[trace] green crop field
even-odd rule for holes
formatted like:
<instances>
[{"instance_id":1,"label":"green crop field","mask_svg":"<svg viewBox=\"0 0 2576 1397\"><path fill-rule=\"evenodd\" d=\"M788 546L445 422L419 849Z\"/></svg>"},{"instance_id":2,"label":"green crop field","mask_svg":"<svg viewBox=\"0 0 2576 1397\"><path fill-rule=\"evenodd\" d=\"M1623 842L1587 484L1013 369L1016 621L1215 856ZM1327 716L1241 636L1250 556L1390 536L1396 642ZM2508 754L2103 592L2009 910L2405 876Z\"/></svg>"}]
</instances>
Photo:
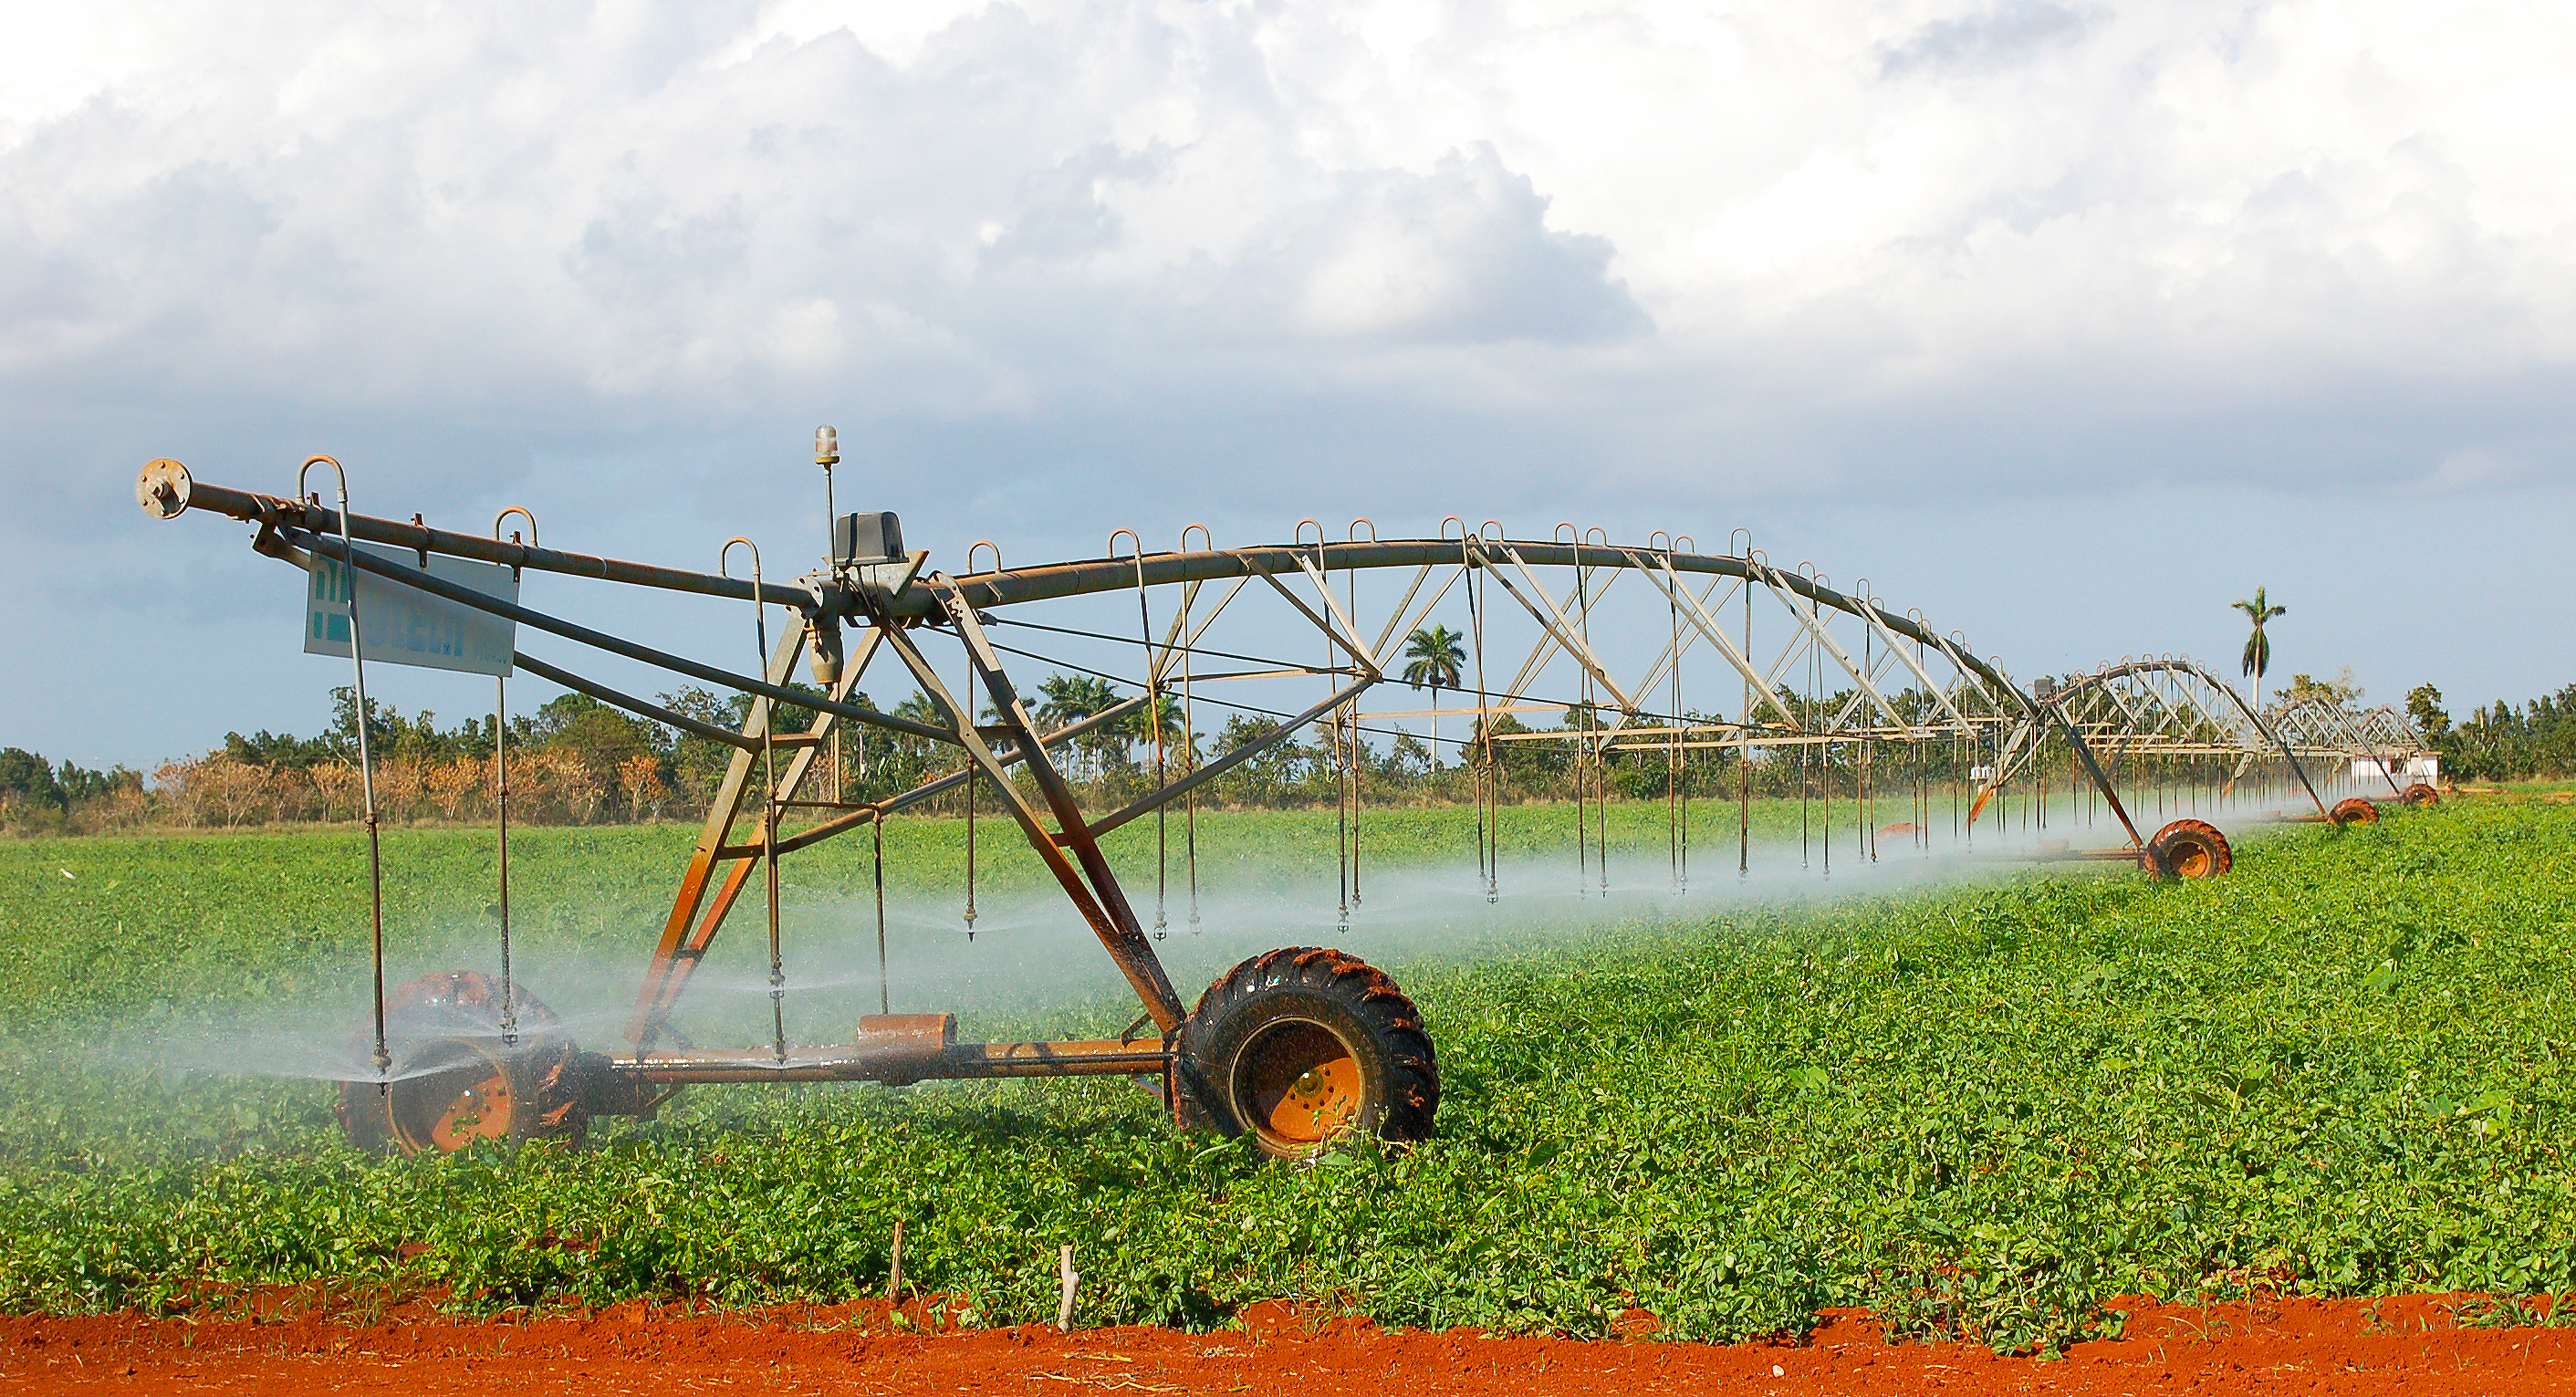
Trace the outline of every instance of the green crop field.
<instances>
[{"instance_id":1,"label":"green crop field","mask_svg":"<svg viewBox=\"0 0 2576 1397\"><path fill-rule=\"evenodd\" d=\"M0 1309L182 1306L265 1283L430 1293L468 1310L652 1296L728 1304L882 1293L893 1222L906 1221L906 1280L985 1323L1053 1316L1057 1245L1077 1248L1083 1320L1217 1324L1246 1302L1288 1296L1404 1324L1598 1332L1633 1304L1685 1337L1803 1333L1823 1306L1874 1305L1904 1331L2046 1347L2116 1323L2114 1296L2466 1289L2516 1296L2576 1289L2576 1178L2561 1144L2576 1120L2576 809L2515 798L2240 838L2236 872L2214 883L2157 885L2113 866L1983 867L1937 882L1895 869L1733 888L1731 820L1702 828L1697 892L1588 901L1571 896L1570 813L1510 811L1503 902L1482 913L1462 811L1373 812L1365 826L1376 885L1348 937L1421 1002L1440 1049L1444 1096L1436 1138L1410 1151L1353 1150L1296 1168L1164 1124L1151 1097L1124 1082L694 1089L654 1122L604 1121L589 1146L388 1162L340 1145L323 1082L227 1071L262 1062L259 1034L346 1035L362 1002L363 855L347 832L0 843ZM953 926L964 840L953 820L889 830L899 1008L954 988L987 1032L1112 1029L1132 1012L1046 906L1024 849L998 825L984 831L988 931L970 946ZM613 1015L691 829L528 830L513 847L524 974L559 1002ZM1337 937L1330 814L1203 816L1199 835L1209 928L1164 943L1185 986L1258 946ZM401 972L489 960L489 836L425 829L387 837L389 927ZM874 1007L867 846L850 840L789 865L788 933L841 976L814 993ZM1638 885L1666 880L1662 810L1620 807L1613 873ZM1153 831L1131 826L1116 850L1132 892L1151 902ZM756 907L729 946L739 968L756 961Z\"/></svg>"}]
</instances>

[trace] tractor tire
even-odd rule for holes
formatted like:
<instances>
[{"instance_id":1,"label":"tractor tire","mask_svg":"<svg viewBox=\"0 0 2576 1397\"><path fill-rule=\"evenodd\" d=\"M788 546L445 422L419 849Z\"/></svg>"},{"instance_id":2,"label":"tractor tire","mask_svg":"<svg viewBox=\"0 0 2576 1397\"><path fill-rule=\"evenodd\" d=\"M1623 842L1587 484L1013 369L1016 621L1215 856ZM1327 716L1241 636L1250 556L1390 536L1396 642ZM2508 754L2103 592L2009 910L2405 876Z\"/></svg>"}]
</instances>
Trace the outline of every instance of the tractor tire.
<instances>
[{"instance_id":1,"label":"tractor tire","mask_svg":"<svg viewBox=\"0 0 2576 1397\"><path fill-rule=\"evenodd\" d=\"M1179 1120L1237 1137L1249 1134L1263 1152L1286 1161L1312 1157L1361 1132L1408 1144L1429 1136L1440 1095L1436 1056L1417 1009L1387 975L1338 950L1295 946L1271 951L1239 964L1212 984L1180 1028L1176 1048Z\"/></svg>"},{"instance_id":2,"label":"tractor tire","mask_svg":"<svg viewBox=\"0 0 2576 1397\"><path fill-rule=\"evenodd\" d=\"M2180 879L2208 879L2224 875L2232 865L2232 852L2224 835L2212 825L2195 819L2182 819L2164 826L2149 843L2148 850L2153 870L2158 877Z\"/></svg>"},{"instance_id":3,"label":"tractor tire","mask_svg":"<svg viewBox=\"0 0 2576 1397\"><path fill-rule=\"evenodd\" d=\"M2431 807L2439 804L2439 794L2435 787L2426 783L2418 782L2409 785L2399 796L2401 803L2410 807Z\"/></svg>"},{"instance_id":4,"label":"tractor tire","mask_svg":"<svg viewBox=\"0 0 2576 1397\"><path fill-rule=\"evenodd\" d=\"M2329 818L2332 823L2339 826L2361 823L2376 823L2380 817L2377 807L2369 800L2358 797L2350 797L2340 801L2332 807Z\"/></svg>"},{"instance_id":5,"label":"tractor tire","mask_svg":"<svg viewBox=\"0 0 2576 1397\"><path fill-rule=\"evenodd\" d=\"M424 975L386 993L386 1045L392 1059L388 1080L342 1081L336 1113L351 1142L364 1149L407 1156L460 1151L482 1140L511 1145L542 1137L579 1144L587 1134L583 1058L552 1011L523 987L515 989L516 1041L504 1043L500 1019L503 992L498 981L471 970ZM372 1034L362 1030L357 1049L361 1061L373 1052Z\"/></svg>"}]
</instances>

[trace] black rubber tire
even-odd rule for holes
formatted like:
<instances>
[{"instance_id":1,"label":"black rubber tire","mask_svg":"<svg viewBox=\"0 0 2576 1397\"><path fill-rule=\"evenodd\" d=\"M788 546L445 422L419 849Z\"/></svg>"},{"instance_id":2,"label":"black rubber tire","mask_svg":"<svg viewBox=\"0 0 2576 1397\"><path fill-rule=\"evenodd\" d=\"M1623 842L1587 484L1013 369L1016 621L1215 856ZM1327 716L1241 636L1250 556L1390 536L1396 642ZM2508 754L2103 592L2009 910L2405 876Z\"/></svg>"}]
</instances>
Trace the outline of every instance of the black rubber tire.
<instances>
[{"instance_id":1,"label":"black rubber tire","mask_svg":"<svg viewBox=\"0 0 2576 1397\"><path fill-rule=\"evenodd\" d=\"M2399 798L2404 805L2411 807L2431 807L2439 804L2439 792L2429 783L2418 782L2409 785L2401 794Z\"/></svg>"},{"instance_id":2,"label":"black rubber tire","mask_svg":"<svg viewBox=\"0 0 2576 1397\"><path fill-rule=\"evenodd\" d=\"M2205 879L2223 876L2232 866L2232 849L2219 829L2201 820L2187 819L2173 821L2158 831L2147 847L2154 873L2162 878Z\"/></svg>"},{"instance_id":3,"label":"black rubber tire","mask_svg":"<svg viewBox=\"0 0 2576 1397\"><path fill-rule=\"evenodd\" d=\"M2332 808L2329 815L2331 822L2338 826L2360 823L2375 823L2381 818L2378 809L2370 800L2358 797L2350 797L2337 802Z\"/></svg>"},{"instance_id":4,"label":"black rubber tire","mask_svg":"<svg viewBox=\"0 0 2576 1397\"><path fill-rule=\"evenodd\" d=\"M1387 975L1336 949L1295 947L1273 950L1239 964L1213 983L1179 1029L1175 1070L1180 1087L1179 1119L1235 1138L1249 1133L1264 1152L1281 1159L1311 1158L1359 1131L1393 1142L1417 1142L1432 1133L1440 1086L1435 1051L1416 1007Z\"/></svg>"},{"instance_id":5,"label":"black rubber tire","mask_svg":"<svg viewBox=\"0 0 2576 1397\"><path fill-rule=\"evenodd\" d=\"M389 1087L371 1079L341 1082L336 1114L351 1141L361 1148L410 1156L463 1149L482 1139L513 1146L539 1137L579 1144L587 1134L582 1057L553 1012L520 985L511 996L517 1019L517 1041L504 1043L501 1024L502 992L498 981L471 970L424 975L386 992L386 1043L393 1062ZM373 1051L373 1034L362 1028L356 1053L362 1063Z\"/></svg>"}]
</instances>

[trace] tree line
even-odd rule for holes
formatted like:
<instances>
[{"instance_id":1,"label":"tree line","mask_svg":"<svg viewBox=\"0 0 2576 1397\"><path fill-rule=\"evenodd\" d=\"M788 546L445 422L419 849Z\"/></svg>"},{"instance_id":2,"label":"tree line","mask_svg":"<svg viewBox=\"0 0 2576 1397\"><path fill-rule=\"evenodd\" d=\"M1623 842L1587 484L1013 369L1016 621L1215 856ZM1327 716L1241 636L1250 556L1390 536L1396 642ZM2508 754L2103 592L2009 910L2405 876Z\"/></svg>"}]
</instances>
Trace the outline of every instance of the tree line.
<instances>
[{"instance_id":1,"label":"tree line","mask_svg":"<svg viewBox=\"0 0 2576 1397\"><path fill-rule=\"evenodd\" d=\"M444 725L431 710L408 714L370 698L364 715L377 810L389 822L476 822L492 819L505 783L514 822L584 824L704 817L734 749L575 694L564 694L497 729L487 714ZM1202 808L1326 806L1350 794L1374 804L1472 802L1482 784L1504 801L1565 800L1580 791L1615 798L1735 795L1740 755L1694 735L1685 749L1651 737L1618 739L1615 711L1575 706L1532 722L1510 712L1492 717L1489 734L1467 707L1441 740L1374 720L1358 730L1329 718L1281 739L1201 790ZM356 820L363 806L356 702L348 688L334 689L334 721L318 735L231 732L219 748L142 773L124 767L97 773L12 748L0 753L0 829L19 834L95 832L152 825L216 828ZM1130 707L1053 748L1057 765L1093 806L1123 802L1278 729L1281 718L1200 700L1194 732L1176 695ZM925 738L844 724L804 793L867 802L898 795L961 765L955 749ZM1865 758L1849 745L1753 754L1749 785L1759 795L1856 788ZM1131 697L1106 678L1067 673L1038 683L1031 715L1050 732L1116 711ZM658 696L665 707L708 724L739 729L748 717L749 699L690 688ZM1973 750L1947 746L1905 765L1881 753L1876 768L1891 785L1907 770L1958 778L1978 759ZM1803 724L1824 721L1851 701L1850 693L1812 698L1783 690L1778 698ZM888 712L920 722L941 722L928 697L914 692ZM961 813L970 797L962 787L914 807L923 813ZM1893 696L1901 711L1928 720L1938 705L1928 693ZM805 729L812 713L784 706L779 730ZM978 797L989 815L995 797L986 785ZM495 769L496 735L508 770Z\"/></svg>"},{"instance_id":2,"label":"tree line","mask_svg":"<svg viewBox=\"0 0 2576 1397\"><path fill-rule=\"evenodd\" d=\"M2441 757L2447 775L2457 779L2504 780L2576 776L2576 683L2516 707L2499 700L2454 724L2438 688L2428 683L2410 691L2406 707L2432 748Z\"/></svg>"},{"instance_id":3,"label":"tree line","mask_svg":"<svg viewBox=\"0 0 2576 1397\"><path fill-rule=\"evenodd\" d=\"M1615 799L1813 795L1960 785L1989 755L1971 743L1822 744L1742 754L1709 731L1619 736L1619 713L1577 705L1544 714L1479 716L1465 703L1454 720L1435 716L1424 735L1376 720L1360 731L1326 718L1201 788L1202 808L1323 806L1353 795L1370 804L1467 803L1483 792L1509 802L1569 799L1580 793ZM364 715L379 813L393 822L490 820L505 783L514 821L577 824L703 818L733 754L730 747L567 693L497 728L488 715L444 726L430 710L409 715L371 699ZM81 833L151 825L226 827L355 820L362 807L356 701L347 688L334 689L334 720L321 734L229 733L220 748L143 773L121 767L96 772L16 748L0 749L0 831ZM1176 695L1131 706L1055 748L1058 765L1092 805L1120 803L1277 729L1279 717L1199 701L1194 732ZM2500 702L2454 725L2431 684L2410 693L2407 707L2453 774L2481 780L2576 773L2576 684L2517 709ZM804 792L863 802L892 797L958 767L955 750L927 739L846 724ZM1053 675L1036 685L1032 716L1049 732L1113 712L1131 696L1110 680L1078 673ZM1417 632L1402 681L1429 694L1432 708L1461 701L1455 635ZM658 696L673 711L719 727L741 728L750 699L692 687ZM1810 696L1783 689L1774 698L1805 729L1823 727L1855 701L1852 691ZM2306 698L2357 699L2358 688L2300 675L2276 697L2282 704ZM1938 698L1909 689L1887 697L1906 722L1937 723ZM959 813L971 797L993 810L989 786L973 797L961 787L914 808L926 813ZM889 711L926 724L941 721L927 697L916 692ZM812 712L785 707L779 729L803 730ZM1721 724L1728 715L1683 714L1681 727Z\"/></svg>"}]
</instances>

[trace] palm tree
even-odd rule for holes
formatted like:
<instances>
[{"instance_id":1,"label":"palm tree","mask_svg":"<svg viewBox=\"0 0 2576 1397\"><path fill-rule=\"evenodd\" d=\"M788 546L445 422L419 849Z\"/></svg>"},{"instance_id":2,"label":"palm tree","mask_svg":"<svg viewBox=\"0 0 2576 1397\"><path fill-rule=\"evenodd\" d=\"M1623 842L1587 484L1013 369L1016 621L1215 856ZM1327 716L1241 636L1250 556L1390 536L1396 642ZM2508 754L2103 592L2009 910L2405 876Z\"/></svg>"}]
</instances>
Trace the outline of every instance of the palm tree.
<instances>
[{"instance_id":1,"label":"palm tree","mask_svg":"<svg viewBox=\"0 0 2576 1397\"><path fill-rule=\"evenodd\" d=\"M1431 745L1433 770L1438 770L1437 703L1440 688L1461 688L1465 658L1462 634L1444 625L1439 625L1427 630L1418 628L1409 635L1404 655L1412 661L1403 672L1403 680L1415 688L1430 687L1432 700Z\"/></svg>"},{"instance_id":2,"label":"palm tree","mask_svg":"<svg viewBox=\"0 0 2576 1397\"><path fill-rule=\"evenodd\" d=\"M1186 738L1182 706L1165 691L1157 701L1134 708L1110 726L1110 731L1123 741L1148 745L1154 743L1154 728L1157 718L1162 729L1162 746L1168 755L1182 752ZM1104 681L1102 685L1107 702L1101 705L1104 709L1119 701Z\"/></svg>"},{"instance_id":3,"label":"palm tree","mask_svg":"<svg viewBox=\"0 0 2576 1397\"><path fill-rule=\"evenodd\" d=\"M1117 702L1114 687L1106 680L1084 674L1057 674L1042 680L1037 686L1041 699L1035 716L1051 730L1090 718Z\"/></svg>"},{"instance_id":4,"label":"palm tree","mask_svg":"<svg viewBox=\"0 0 2576 1397\"><path fill-rule=\"evenodd\" d=\"M1058 674L1041 681L1037 687L1042 700L1035 716L1049 729L1060 728L1094 716L1114 706L1119 701L1114 688L1106 679L1080 674ZM1076 740L1075 746L1096 767L1109 745L1119 740L1115 733L1097 729Z\"/></svg>"},{"instance_id":5,"label":"palm tree","mask_svg":"<svg viewBox=\"0 0 2576 1397\"><path fill-rule=\"evenodd\" d=\"M2249 617L2252 629L2242 655L2242 673L2255 681L2255 708L2260 709L2262 679L2267 671L2270 657L2270 648L2265 628L2267 621L2287 613L2286 607L2269 604L2266 589L2259 585L2251 601L2241 599L2231 604Z\"/></svg>"}]
</instances>

